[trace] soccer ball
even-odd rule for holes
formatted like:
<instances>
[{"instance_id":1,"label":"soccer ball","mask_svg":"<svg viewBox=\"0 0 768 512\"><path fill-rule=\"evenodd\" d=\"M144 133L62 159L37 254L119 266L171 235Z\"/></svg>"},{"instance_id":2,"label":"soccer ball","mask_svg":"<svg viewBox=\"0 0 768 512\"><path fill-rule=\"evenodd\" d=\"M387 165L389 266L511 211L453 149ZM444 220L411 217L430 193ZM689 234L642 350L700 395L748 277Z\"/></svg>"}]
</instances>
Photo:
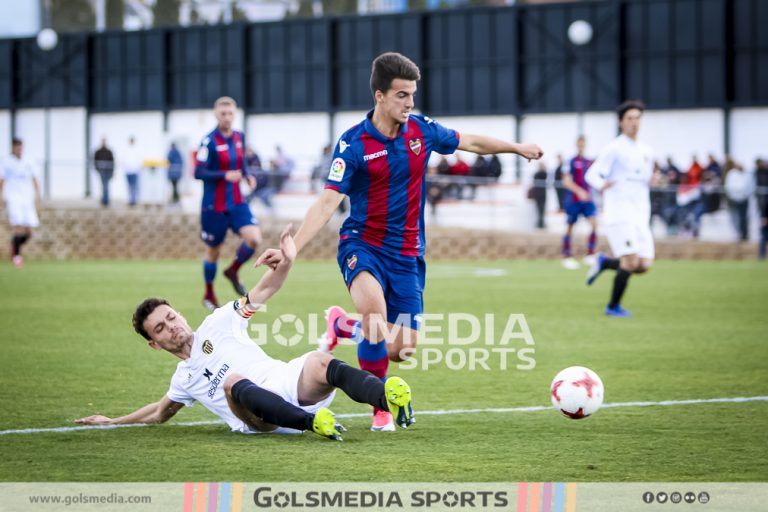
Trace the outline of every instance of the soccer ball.
<instances>
[{"instance_id":1,"label":"soccer ball","mask_svg":"<svg viewBox=\"0 0 768 512\"><path fill-rule=\"evenodd\" d=\"M49 28L44 28L37 34L36 41L39 48L45 51L49 51L56 47L58 40L58 35L53 29Z\"/></svg>"},{"instance_id":2,"label":"soccer ball","mask_svg":"<svg viewBox=\"0 0 768 512\"><path fill-rule=\"evenodd\" d=\"M582 20L577 20L570 24L568 31L569 40L575 45L579 45L580 46L589 43L592 38L593 32L592 26L589 22Z\"/></svg>"},{"instance_id":3,"label":"soccer ball","mask_svg":"<svg viewBox=\"0 0 768 512\"><path fill-rule=\"evenodd\" d=\"M595 413L603 403L604 389L601 379L595 372L585 367L573 366L560 371L553 380L550 389L552 403L555 408L571 419L582 419Z\"/></svg>"}]
</instances>

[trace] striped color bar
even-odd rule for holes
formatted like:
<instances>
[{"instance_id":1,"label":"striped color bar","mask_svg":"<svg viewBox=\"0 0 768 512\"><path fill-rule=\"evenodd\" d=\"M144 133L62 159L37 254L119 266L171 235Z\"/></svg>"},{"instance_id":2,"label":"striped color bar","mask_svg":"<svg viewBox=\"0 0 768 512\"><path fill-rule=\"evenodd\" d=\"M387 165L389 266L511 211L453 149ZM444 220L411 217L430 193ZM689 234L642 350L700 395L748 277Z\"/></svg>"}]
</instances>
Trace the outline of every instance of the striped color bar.
<instances>
[{"instance_id":1,"label":"striped color bar","mask_svg":"<svg viewBox=\"0 0 768 512\"><path fill-rule=\"evenodd\" d=\"M567 483L566 486L566 512L576 512L576 483Z\"/></svg>"},{"instance_id":2,"label":"striped color bar","mask_svg":"<svg viewBox=\"0 0 768 512\"><path fill-rule=\"evenodd\" d=\"M206 512L206 491L209 484L203 483L196 483L196 504L194 512Z\"/></svg>"},{"instance_id":3,"label":"striped color bar","mask_svg":"<svg viewBox=\"0 0 768 512\"><path fill-rule=\"evenodd\" d=\"M540 498L540 485L537 481L529 484L529 512L539 512Z\"/></svg>"},{"instance_id":4,"label":"striped color bar","mask_svg":"<svg viewBox=\"0 0 768 512\"><path fill-rule=\"evenodd\" d=\"M241 512L242 508L243 490L243 483L221 483L214 482L210 483L184 483L184 503L183 508L184 512Z\"/></svg>"},{"instance_id":5,"label":"striped color bar","mask_svg":"<svg viewBox=\"0 0 768 512\"><path fill-rule=\"evenodd\" d=\"M210 483L208 486L208 512L218 512L218 495L219 483Z\"/></svg>"},{"instance_id":6,"label":"striped color bar","mask_svg":"<svg viewBox=\"0 0 768 512\"><path fill-rule=\"evenodd\" d=\"M541 512L552 512L552 483L547 482L543 484L542 495L542 501Z\"/></svg>"},{"instance_id":7,"label":"striped color bar","mask_svg":"<svg viewBox=\"0 0 768 512\"><path fill-rule=\"evenodd\" d=\"M243 495L243 483L234 483L232 486L232 503L231 507L230 512L241 512Z\"/></svg>"},{"instance_id":8,"label":"striped color bar","mask_svg":"<svg viewBox=\"0 0 768 512\"><path fill-rule=\"evenodd\" d=\"M559 483L519 482L518 488L517 512L576 512L576 483Z\"/></svg>"},{"instance_id":9,"label":"striped color bar","mask_svg":"<svg viewBox=\"0 0 768 512\"><path fill-rule=\"evenodd\" d=\"M527 496L527 482L520 482L518 485L518 499L517 512L526 512Z\"/></svg>"},{"instance_id":10,"label":"striped color bar","mask_svg":"<svg viewBox=\"0 0 768 512\"><path fill-rule=\"evenodd\" d=\"M194 483L184 483L184 497L183 512L193 512L194 494Z\"/></svg>"},{"instance_id":11,"label":"striped color bar","mask_svg":"<svg viewBox=\"0 0 768 512\"><path fill-rule=\"evenodd\" d=\"M228 483L222 483L220 487L220 493L219 510L229 512L230 508L231 497L232 488L232 484Z\"/></svg>"}]
</instances>

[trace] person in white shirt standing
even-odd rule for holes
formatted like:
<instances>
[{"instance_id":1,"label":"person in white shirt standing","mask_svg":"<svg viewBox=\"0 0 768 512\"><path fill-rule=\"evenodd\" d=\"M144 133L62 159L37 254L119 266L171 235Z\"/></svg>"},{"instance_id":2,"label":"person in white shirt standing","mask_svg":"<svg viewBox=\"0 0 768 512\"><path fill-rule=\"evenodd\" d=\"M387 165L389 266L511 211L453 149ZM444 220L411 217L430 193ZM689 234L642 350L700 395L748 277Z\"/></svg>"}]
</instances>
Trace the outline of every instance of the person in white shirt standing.
<instances>
[{"instance_id":1,"label":"person in white shirt standing","mask_svg":"<svg viewBox=\"0 0 768 512\"><path fill-rule=\"evenodd\" d=\"M591 285L605 269L616 270L610 301L605 309L605 314L614 317L628 317L632 314L621 306L621 301L631 275L645 273L651 268L655 254L654 243L650 227L650 189L654 164L652 148L637 140L641 119L645 106L641 101L626 101L617 108L620 135L606 146L587 172L586 181L603 195L603 221L613 257L600 253L587 274L587 284Z\"/></svg>"},{"instance_id":2,"label":"person in white shirt standing","mask_svg":"<svg viewBox=\"0 0 768 512\"><path fill-rule=\"evenodd\" d=\"M193 332L186 320L163 299L150 298L142 302L134 312L133 328L146 339L150 348L167 351L180 359L167 392L160 400L119 418L96 415L75 420L80 424L99 425L166 422L184 406L191 406L196 401L224 420L232 431L247 434L262 432L295 433L308 430L330 439L341 441L342 427L336 423L334 415L328 408L334 397L336 388L342 389L352 400L390 411L400 426L406 428L413 423L410 387L399 377L390 377L384 382L370 373L350 366L327 353L319 351L309 352L288 362L273 359L248 337L248 319L256 312L282 287L296 256L296 247L288 225L282 233L280 240L281 261L266 272L257 285L237 301L232 301L217 309Z\"/></svg>"},{"instance_id":3,"label":"person in white shirt standing","mask_svg":"<svg viewBox=\"0 0 768 512\"><path fill-rule=\"evenodd\" d=\"M726 176L724 186L730 209L733 223L736 230L741 241L747 241L749 238L749 200L755 191L754 185L755 181L754 176L748 174L740 164L735 164L733 168L729 170Z\"/></svg>"},{"instance_id":4,"label":"person in white shirt standing","mask_svg":"<svg viewBox=\"0 0 768 512\"><path fill-rule=\"evenodd\" d=\"M138 200L139 180L139 174L143 166L143 160L136 145L135 137L131 136L129 139L129 146L123 158L123 165L128 187L128 192L129 206L135 206Z\"/></svg>"},{"instance_id":5,"label":"person in white shirt standing","mask_svg":"<svg viewBox=\"0 0 768 512\"><path fill-rule=\"evenodd\" d=\"M12 261L17 268L23 267L23 259L21 253L21 247L32 235L33 228L39 227L39 220L35 205L40 199L40 190L39 183L29 162L22 159L23 149L23 141L15 137L12 141L12 153L0 163L0 196L5 200L13 235L11 250Z\"/></svg>"}]
</instances>

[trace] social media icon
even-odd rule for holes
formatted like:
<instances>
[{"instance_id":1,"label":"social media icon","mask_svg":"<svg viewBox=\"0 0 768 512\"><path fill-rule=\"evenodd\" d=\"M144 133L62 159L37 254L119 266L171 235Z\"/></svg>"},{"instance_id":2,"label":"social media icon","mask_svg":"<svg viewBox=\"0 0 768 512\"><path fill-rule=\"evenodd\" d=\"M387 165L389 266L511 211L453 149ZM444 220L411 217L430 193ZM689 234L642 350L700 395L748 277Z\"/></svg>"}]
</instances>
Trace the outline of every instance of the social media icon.
<instances>
[{"instance_id":1,"label":"social media icon","mask_svg":"<svg viewBox=\"0 0 768 512\"><path fill-rule=\"evenodd\" d=\"M649 504L654 502L654 494L651 492L647 492L643 493L642 498L644 502L645 503Z\"/></svg>"},{"instance_id":2,"label":"social media icon","mask_svg":"<svg viewBox=\"0 0 768 512\"><path fill-rule=\"evenodd\" d=\"M699 493L698 498L698 499L701 504L705 504L709 502L710 498L709 494L707 492L703 491Z\"/></svg>"}]
</instances>

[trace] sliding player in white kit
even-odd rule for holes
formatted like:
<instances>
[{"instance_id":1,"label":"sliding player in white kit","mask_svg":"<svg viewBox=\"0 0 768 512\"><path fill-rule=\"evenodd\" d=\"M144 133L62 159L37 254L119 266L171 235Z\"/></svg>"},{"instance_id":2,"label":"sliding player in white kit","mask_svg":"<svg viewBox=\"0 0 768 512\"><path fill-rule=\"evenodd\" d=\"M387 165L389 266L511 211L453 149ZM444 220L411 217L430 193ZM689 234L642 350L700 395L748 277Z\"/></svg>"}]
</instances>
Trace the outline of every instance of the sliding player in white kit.
<instances>
[{"instance_id":1,"label":"sliding player in white kit","mask_svg":"<svg viewBox=\"0 0 768 512\"><path fill-rule=\"evenodd\" d=\"M613 258L600 253L587 274L587 284L591 285L605 269L616 270L610 301L604 310L606 315L616 317L628 317L632 314L621 306L621 300L631 275L644 273L650 269L654 258L654 243L650 227L650 187L653 174L653 152L649 146L637 140L644 104L639 101L626 101L617 108L619 121L620 135L605 147L586 174L586 181L596 190L603 192L603 222Z\"/></svg>"},{"instance_id":2,"label":"sliding player in white kit","mask_svg":"<svg viewBox=\"0 0 768 512\"><path fill-rule=\"evenodd\" d=\"M353 400L389 410L404 429L412 423L411 397L408 385L398 377L390 377L385 383L370 373L354 368L324 352L312 351L286 363L270 357L247 336L248 320L284 283L296 255L296 247L288 226L281 235L280 249L284 259L273 269L268 270L256 286L239 300L225 304L207 317L195 333L182 316L163 299L148 299L141 303L134 314L134 329L148 340L150 348L166 350L182 360L178 365L167 393L158 401L117 419L99 415L78 419L77 423L93 425L144 423L162 423L170 419L185 405L190 406L197 401L225 421L232 431L244 433L270 432L279 433L298 433L307 429L330 439L339 440L344 429L336 423L333 413L327 409L334 397L336 388L340 388Z\"/></svg>"}]
</instances>

